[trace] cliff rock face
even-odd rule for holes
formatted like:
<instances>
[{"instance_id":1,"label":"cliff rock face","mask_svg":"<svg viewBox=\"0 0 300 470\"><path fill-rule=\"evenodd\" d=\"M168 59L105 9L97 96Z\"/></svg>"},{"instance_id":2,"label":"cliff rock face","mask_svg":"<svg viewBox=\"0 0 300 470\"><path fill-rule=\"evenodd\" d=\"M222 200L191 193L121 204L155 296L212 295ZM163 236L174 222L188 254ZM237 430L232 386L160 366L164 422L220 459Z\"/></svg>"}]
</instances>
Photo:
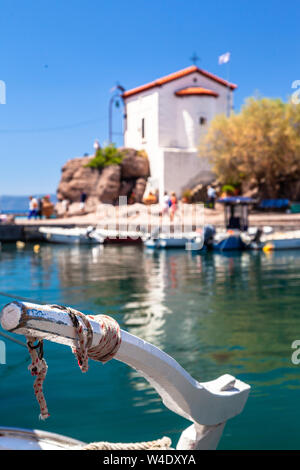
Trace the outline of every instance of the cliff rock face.
<instances>
[{"instance_id":1,"label":"cliff rock face","mask_svg":"<svg viewBox=\"0 0 300 470\"><path fill-rule=\"evenodd\" d=\"M135 198L135 202L141 202L144 194L147 179L150 174L148 157L142 154L133 149L122 148L121 150L125 155L120 165L110 165L100 170L84 166L93 158L93 156L70 159L62 168L62 173L60 182L57 191L57 197L59 201L67 200L70 205L71 212L73 212L72 208L78 210L79 206L80 196L84 191L87 195L85 211L90 212L95 210L99 202L113 204L117 202L120 195L130 197L133 191ZM59 213L61 209L61 201L56 205Z\"/></svg>"},{"instance_id":2,"label":"cliff rock face","mask_svg":"<svg viewBox=\"0 0 300 470\"><path fill-rule=\"evenodd\" d=\"M104 168L101 173L98 180L96 188L96 197L98 197L101 202L108 203L113 203L118 197L120 192L121 180L121 167L118 165L111 165Z\"/></svg>"},{"instance_id":3,"label":"cliff rock face","mask_svg":"<svg viewBox=\"0 0 300 470\"><path fill-rule=\"evenodd\" d=\"M143 178L147 179L150 174L149 169L149 164L147 156L144 154L140 155L136 150L132 149L121 148L120 151L124 152L125 156L122 161L121 165L122 175L123 180L130 179Z\"/></svg>"}]
</instances>

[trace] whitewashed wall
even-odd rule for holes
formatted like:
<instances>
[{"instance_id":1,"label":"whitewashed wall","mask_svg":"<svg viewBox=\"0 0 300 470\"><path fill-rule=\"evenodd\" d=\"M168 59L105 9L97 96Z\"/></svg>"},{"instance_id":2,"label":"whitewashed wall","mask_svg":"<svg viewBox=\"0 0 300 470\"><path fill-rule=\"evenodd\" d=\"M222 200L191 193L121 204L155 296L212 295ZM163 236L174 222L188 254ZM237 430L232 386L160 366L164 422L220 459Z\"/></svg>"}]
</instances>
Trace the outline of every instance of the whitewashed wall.
<instances>
[{"instance_id":1,"label":"whitewashed wall","mask_svg":"<svg viewBox=\"0 0 300 470\"><path fill-rule=\"evenodd\" d=\"M195 148L199 145L194 140L194 126L188 124L189 120L185 118L186 127L184 129L183 118L183 114L190 116L195 126L198 117L201 112L206 113L209 121L217 114L226 113L227 109L227 102L228 88L195 72L194 73L168 83L158 88L159 92L159 147ZM209 89L219 94L218 98L203 96L191 96L179 97L174 94L178 90L191 86L197 86ZM230 94L232 97L232 90Z\"/></svg>"},{"instance_id":2,"label":"whitewashed wall","mask_svg":"<svg viewBox=\"0 0 300 470\"><path fill-rule=\"evenodd\" d=\"M125 146L140 149L144 149L156 147L158 146L158 130L159 126L158 121L158 92L156 89L152 89L126 99L126 105L125 112L126 116L124 140ZM141 125L143 117L145 120L145 139L142 138Z\"/></svg>"},{"instance_id":3,"label":"whitewashed wall","mask_svg":"<svg viewBox=\"0 0 300 470\"><path fill-rule=\"evenodd\" d=\"M126 147L132 147L138 149L145 149L149 156L152 185L158 188L162 197L164 190L170 191L174 190L180 196L183 188L187 186L188 182L199 173L203 172L203 178L206 182L211 176L209 163L205 159L200 160L197 153L201 138L206 132L208 125L215 115L227 112L227 104L228 88L196 72L189 75L157 87L126 98L126 106L125 110L127 117L125 125L124 143ZM218 93L219 97L205 96L179 96L174 95L175 91L191 86L197 86L209 89ZM145 121L145 139L142 138L141 125L143 117ZM199 124L200 116L206 117L207 122L204 127ZM234 95L230 90L231 103Z\"/></svg>"},{"instance_id":4,"label":"whitewashed wall","mask_svg":"<svg viewBox=\"0 0 300 470\"><path fill-rule=\"evenodd\" d=\"M197 151L185 151L178 149L167 149L163 152L164 170L164 174L163 189L169 192L174 191L180 197L184 189L189 188L192 180L199 179L203 183L210 183L213 179L213 174L211 171L211 167L207 159L203 158L200 159Z\"/></svg>"},{"instance_id":5,"label":"whitewashed wall","mask_svg":"<svg viewBox=\"0 0 300 470\"><path fill-rule=\"evenodd\" d=\"M209 123L216 114L217 98L210 96L184 96L182 97L177 97L177 101L176 105L177 109L177 121L176 134L178 138L179 147L184 148L197 149L199 146L201 137L203 137L207 131ZM204 117L207 121L205 125L200 125L199 122L200 117Z\"/></svg>"},{"instance_id":6,"label":"whitewashed wall","mask_svg":"<svg viewBox=\"0 0 300 470\"><path fill-rule=\"evenodd\" d=\"M162 185L163 171L163 160L158 142L159 129L158 114L158 106L159 94L157 89L152 89L126 99L125 115L127 116L124 127L124 143L125 147L131 147L140 150L145 149L149 157L151 175L153 183L150 185L157 188ZM142 139L142 121L143 117L145 121L145 137Z\"/></svg>"}]
</instances>

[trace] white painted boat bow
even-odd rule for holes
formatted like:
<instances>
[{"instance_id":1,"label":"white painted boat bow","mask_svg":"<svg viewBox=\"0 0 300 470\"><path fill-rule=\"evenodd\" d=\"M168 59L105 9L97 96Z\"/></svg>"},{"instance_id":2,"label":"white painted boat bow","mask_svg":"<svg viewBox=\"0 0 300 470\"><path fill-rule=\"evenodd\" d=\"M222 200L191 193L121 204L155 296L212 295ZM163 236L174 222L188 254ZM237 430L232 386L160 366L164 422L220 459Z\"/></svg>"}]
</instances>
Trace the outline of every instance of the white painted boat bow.
<instances>
[{"instance_id":1,"label":"white painted boat bow","mask_svg":"<svg viewBox=\"0 0 300 470\"><path fill-rule=\"evenodd\" d=\"M250 386L230 375L224 375L215 380L208 382L198 382L171 357L153 345L121 329L121 346L114 358L131 366L147 379L160 395L164 403L169 409L194 423L183 432L176 449L212 449L216 448L227 420L240 413L243 409L248 397ZM32 304L25 302L11 302L4 307L1 313L1 326L5 330L24 335L28 335L72 346L77 343L76 334L70 318L67 313L52 306ZM89 319L93 332L92 347L98 344L102 335L101 326L90 318ZM86 329L84 323L82 328Z\"/></svg>"}]
</instances>

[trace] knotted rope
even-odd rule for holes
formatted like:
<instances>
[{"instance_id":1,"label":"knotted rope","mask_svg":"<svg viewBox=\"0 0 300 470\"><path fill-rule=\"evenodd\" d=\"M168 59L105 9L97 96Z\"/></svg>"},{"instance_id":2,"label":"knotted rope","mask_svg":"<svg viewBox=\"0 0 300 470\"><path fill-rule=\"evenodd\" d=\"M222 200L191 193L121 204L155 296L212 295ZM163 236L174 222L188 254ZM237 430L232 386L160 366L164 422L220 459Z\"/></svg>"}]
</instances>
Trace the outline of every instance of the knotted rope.
<instances>
[{"instance_id":1,"label":"knotted rope","mask_svg":"<svg viewBox=\"0 0 300 470\"><path fill-rule=\"evenodd\" d=\"M82 372L88 372L88 358L104 363L112 359L117 352L121 344L121 339L120 328L117 322L112 318L105 315L87 316L74 309L57 305L52 305L51 307L61 309L69 315L76 332L77 339L76 344L72 347L72 351L77 358L79 366ZM32 375L37 377L34 383L34 389L35 395L40 407L40 419L45 420L49 415L47 406L43 391L43 385L47 372L48 367L43 355L43 340L40 340L36 346L33 344L38 340L35 337L27 336L27 347L33 363L28 367ZM82 447L81 450L166 450L171 449L171 441L169 437L164 437L154 441L135 443L120 443L98 442L91 443ZM92 347L93 339L93 330L90 323L89 318L96 322L100 325L102 334L99 344ZM85 334L82 322L86 327L86 332Z\"/></svg>"},{"instance_id":2,"label":"knotted rope","mask_svg":"<svg viewBox=\"0 0 300 470\"><path fill-rule=\"evenodd\" d=\"M118 450L165 450L170 449L171 444L171 440L167 436L157 440L147 442L133 443L120 443L98 442L90 443L82 447L81 450L113 450L111 451Z\"/></svg>"},{"instance_id":3,"label":"knotted rope","mask_svg":"<svg viewBox=\"0 0 300 470\"><path fill-rule=\"evenodd\" d=\"M112 359L117 352L121 344L121 337L120 328L117 322L112 318L105 315L87 316L77 310L67 307L56 305L50 307L61 309L69 315L76 332L77 340L75 344L71 349L77 358L78 364L82 372L87 372L88 368L88 358L104 363ZM34 383L34 389L35 395L40 407L40 419L46 419L49 415L47 406L43 391L43 385L47 372L48 367L43 355L43 340L39 341L36 347L34 343L37 339L33 337L27 337L27 346L33 363L29 367L31 374L37 377ZM100 325L102 335L99 344L91 347L93 340L93 331L88 317ZM85 334L82 322L86 327L86 332Z\"/></svg>"},{"instance_id":4,"label":"knotted rope","mask_svg":"<svg viewBox=\"0 0 300 470\"><path fill-rule=\"evenodd\" d=\"M38 340L33 337L26 337L27 341L27 347L31 357L32 362L28 368L30 371L32 376L36 376L34 383L34 391L35 395L40 407L40 412L39 419L45 420L49 415L47 406L43 391L43 383L45 379L47 372L48 367L46 362L43 356L43 340L39 341L35 347L34 342Z\"/></svg>"},{"instance_id":5,"label":"knotted rope","mask_svg":"<svg viewBox=\"0 0 300 470\"><path fill-rule=\"evenodd\" d=\"M78 360L79 367L81 368L82 372L86 372L88 369L88 358L104 363L107 362L113 358L117 352L121 344L121 339L120 328L117 322L112 318L106 315L86 316L80 312L69 307L63 308L69 315L78 336L78 343L77 347L73 347L72 350ZM91 347L93 336L93 332L88 318L90 318L100 325L102 332L101 338L98 345ZM86 339L84 333L82 326L79 322L77 317L81 318L87 329Z\"/></svg>"}]
</instances>

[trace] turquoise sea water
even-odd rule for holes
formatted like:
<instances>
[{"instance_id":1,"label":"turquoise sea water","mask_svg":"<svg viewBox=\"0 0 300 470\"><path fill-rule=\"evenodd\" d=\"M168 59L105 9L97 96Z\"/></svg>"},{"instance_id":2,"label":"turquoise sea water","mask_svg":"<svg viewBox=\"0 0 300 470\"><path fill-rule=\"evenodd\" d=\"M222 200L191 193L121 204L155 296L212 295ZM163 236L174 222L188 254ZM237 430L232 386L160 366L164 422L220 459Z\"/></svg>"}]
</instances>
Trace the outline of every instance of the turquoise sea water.
<instances>
[{"instance_id":1,"label":"turquoise sea water","mask_svg":"<svg viewBox=\"0 0 300 470\"><path fill-rule=\"evenodd\" d=\"M243 413L227 423L218 449L300 449L300 444L300 366L291 364L292 341L300 339L299 316L300 290L300 252L252 253L191 255L183 251L149 252L138 246L77 247L42 245L39 253L34 253L31 244L19 252L14 245L4 245L0 254L0 290L45 302L71 305L86 313L101 313L113 316L123 328L158 346L172 356L198 381L211 380L225 373L229 373L250 384L252 389ZM0 425L43 429L71 436L87 442L100 440L119 441L136 441L153 439L166 435L171 437L175 446L180 434L190 423L165 408L157 394L145 380L127 366L114 360L104 365L90 361L90 370L85 374L81 373L69 348L46 342L45 353L49 368L45 384L45 392L51 417L45 422L38 421L38 409L32 390L33 379L27 369L29 358L26 349L6 341L7 365L0 364ZM0 295L1 309L9 300Z\"/></svg>"}]
</instances>

